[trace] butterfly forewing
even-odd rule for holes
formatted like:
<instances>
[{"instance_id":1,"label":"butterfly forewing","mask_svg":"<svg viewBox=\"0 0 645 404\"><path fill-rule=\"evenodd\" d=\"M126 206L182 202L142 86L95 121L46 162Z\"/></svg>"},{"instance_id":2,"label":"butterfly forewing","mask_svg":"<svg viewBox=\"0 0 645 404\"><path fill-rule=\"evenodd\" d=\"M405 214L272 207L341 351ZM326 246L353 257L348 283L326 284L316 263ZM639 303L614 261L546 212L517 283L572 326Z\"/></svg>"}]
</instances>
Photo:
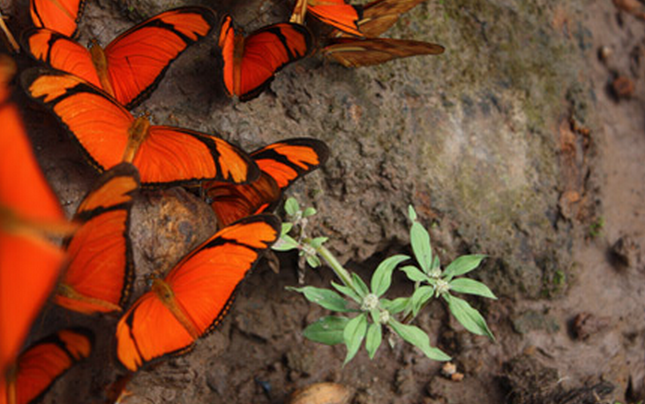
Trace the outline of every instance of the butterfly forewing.
<instances>
[{"instance_id":1,"label":"butterfly forewing","mask_svg":"<svg viewBox=\"0 0 645 404\"><path fill-rule=\"evenodd\" d=\"M67 250L69 257L69 264L54 299L56 303L68 309L88 314L103 312L120 311L128 297L133 275L132 249L129 234L129 218L134 196L139 187L138 173L135 167L125 162L105 173L97 185L84 199L77 211L75 219L83 224L67 244Z\"/></svg>"},{"instance_id":2,"label":"butterfly forewing","mask_svg":"<svg viewBox=\"0 0 645 404\"><path fill-rule=\"evenodd\" d=\"M69 37L73 36L77 28L77 24L85 4L85 0L30 0L30 12L32 21L36 27L41 27L50 29Z\"/></svg>"}]
</instances>

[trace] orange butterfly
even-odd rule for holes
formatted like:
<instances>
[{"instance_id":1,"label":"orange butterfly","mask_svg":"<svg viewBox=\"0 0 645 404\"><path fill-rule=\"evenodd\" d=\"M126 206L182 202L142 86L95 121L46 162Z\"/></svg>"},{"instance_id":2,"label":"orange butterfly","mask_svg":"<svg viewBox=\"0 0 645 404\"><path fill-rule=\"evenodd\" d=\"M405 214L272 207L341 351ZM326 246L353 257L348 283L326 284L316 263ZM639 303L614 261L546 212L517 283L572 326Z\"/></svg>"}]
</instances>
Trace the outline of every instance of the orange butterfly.
<instances>
[{"instance_id":1,"label":"orange butterfly","mask_svg":"<svg viewBox=\"0 0 645 404\"><path fill-rule=\"evenodd\" d=\"M89 330L78 328L62 330L35 343L19 356L14 368L10 370L6 378L0 381L0 403L17 404L26 404L34 401L46 393L53 383L75 363L88 357L91 351L93 343L93 335Z\"/></svg>"},{"instance_id":2,"label":"orange butterfly","mask_svg":"<svg viewBox=\"0 0 645 404\"><path fill-rule=\"evenodd\" d=\"M236 33L232 23L231 17L227 15L223 20L220 30L219 41L223 63L223 78L225 90L230 97L237 96L240 100L247 101L259 95L270 83L274 79L274 74L286 65L307 56L310 52L312 44L312 37L307 28L302 25L291 23L279 23L262 28L245 37Z\"/></svg>"},{"instance_id":3,"label":"orange butterfly","mask_svg":"<svg viewBox=\"0 0 645 404\"><path fill-rule=\"evenodd\" d=\"M184 184L207 180L229 181L236 183L244 183L256 179L259 175L258 167L244 151L217 137L191 130L167 126L152 126L147 116L135 118L115 100L101 90L75 76L63 72L44 69L30 69L22 74L22 83L28 94L53 112L80 145L89 161L101 172L124 161L133 163L140 173L141 183L147 186Z\"/></svg>"},{"instance_id":4,"label":"orange butterfly","mask_svg":"<svg viewBox=\"0 0 645 404\"><path fill-rule=\"evenodd\" d=\"M408 11L425 0L376 0L362 6L362 17L357 24L361 33L368 37L377 37L382 34L398 21L400 15Z\"/></svg>"},{"instance_id":5,"label":"orange butterfly","mask_svg":"<svg viewBox=\"0 0 645 404\"><path fill-rule=\"evenodd\" d=\"M437 55L443 53L445 49L440 45L432 43L410 40L405 40L386 38L367 38L363 39L343 38L334 38L329 40L328 45L324 47L321 51L325 57L331 58L347 67L359 67L380 64L395 59L421 55Z\"/></svg>"},{"instance_id":6,"label":"orange butterfly","mask_svg":"<svg viewBox=\"0 0 645 404\"><path fill-rule=\"evenodd\" d=\"M64 252L49 240L48 235L53 234L60 235L67 234L74 229L66 221L57 199L47 183L34 156L31 145L27 137L17 107L9 101L10 92L8 84L16 67L8 56L0 55L0 121L2 128L0 139L0 375L16 357L33 321L53 289L65 257Z\"/></svg>"},{"instance_id":7,"label":"orange butterfly","mask_svg":"<svg viewBox=\"0 0 645 404\"><path fill-rule=\"evenodd\" d=\"M236 185L219 182L208 182L201 185L218 219L220 228L244 217L274 210L283 193L296 179L305 175L323 165L329 156L329 150L325 143L319 140L303 138L295 138L282 141L269 145L250 154L261 170L260 178L250 184Z\"/></svg>"},{"instance_id":8,"label":"orange butterfly","mask_svg":"<svg viewBox=\"0 0 645 404\"><path fill-rule=\"evenodd\" d=\"M35 26L51 29L64 35L70 37L76 32L77 25L84 8L85 0L30 0L30 11L32 20Z\"/></svg>"},{"instance_id":9,"label":"orange butterfly","mask_svg":"<svg viewBox=\"0 0 645 404\"><path fill-rule=\"evenodd\" d=\"M134 108L150 95L157 86L172 62L191 45L208 34L216 23L216 17L210 9L202 7L184 7L164 12L141 23L118 36L104 50L95 40L89 50L76 42L54 31L45 29L32 29L24 33L22 37L23 46L38 60L48 63L52 67L78 76L109 93L128 109Z\"/></svg>"},{"instance_id":10,"label":"orange butterfly","mask_svg":"<svg viewBox=\"0 0 645 404\"><path fill-rule=\"evenodd\" d=\"M358 23L361 18L360 9L348 4L343 0L298 0L295 7L290 20L292 22L302 24L307 11L314 17L326 24L333 26L342 31L357 36L363 36L363 33L359 30Z\"/></svg>"},{"instance_id":11,"label":"orange butterfly","mask_svg":"<svg viewBox=\"0 0 645 404\"><path fill-rule=\"evenodd\" d=\"M178 263L163 280L158 278L153 280L152 289L139 298L123 316L117 325L117 357L128 370L135 371L146 363L170 354L177 354L189 350L197 339L203 337L217 326L230 307L234 292L241 281L254 266L263 252L275 242L280 232L280 220L272 215L259 215L246 218L221 230L191 252Z\"/></svg>"},{"instance_id":12,"label":"orange butterfly","mask_svg":"<svg viewBox=\"0 0 645 404\"><path fill-rule=\"evenodd\" d=\"M129 218L134 196L139 187L138 173L135 167L127 163L121 163L105 173L91 192L84 198L75 215L75 220L83 224L71 239L66 242L69 264L54 296L54 302L65 308L87 314L102 312L120 311L128 298L134 274L131 242L129 236Z\"/></svg>"}]
</instances>

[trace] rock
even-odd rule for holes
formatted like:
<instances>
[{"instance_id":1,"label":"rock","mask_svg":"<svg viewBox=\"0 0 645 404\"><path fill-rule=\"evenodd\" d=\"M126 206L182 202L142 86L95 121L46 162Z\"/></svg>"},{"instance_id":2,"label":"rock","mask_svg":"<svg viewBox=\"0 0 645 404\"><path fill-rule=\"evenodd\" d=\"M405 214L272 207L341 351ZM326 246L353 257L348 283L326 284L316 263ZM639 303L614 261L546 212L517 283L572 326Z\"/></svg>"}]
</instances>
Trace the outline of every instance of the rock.
<instances>
[{"instance_id":1,"label":"rock","mask_svg":"<svg viewBox=\"0 0 645 404\"><path fill-rule=\"evenodd\" d=\"M623 235L615 242L611 248L611 256L616 264L621 267L634 268L641 265L642 260L640 245L636 242L634 238L628 235Z\"/></svg>"},{"instance_id":2,"label":"rock","mask_svg":"<svg viewBox=\"0 0 645 404\"><path fill-rule=\"evenodd\" d=\"M597 317L590 313L583 312L578 314L572 321L571 326L571 330L573 335L576 339L585 340L594 335L608 328L611 323L611 319L607 317Z\"/></svg>"},{"instance_id":3,"label":"rock","mask_svg":"<svg viewBox=\"0 0 645 404\"><path fill-rule=\"evenodd\" d=\"M317 383L296 391L291 396L289 399L288 404L348 404L352 396L351 390L341 384L335 383Z\"/></svg>"},{"instance_id":4,"label":"rock","mask_svg":"<svg viewBox=\"0 0 645 404\"><path fill-rule=\"evenodd\" d=\"M550 316L546 313L542 313L532 310L528 310L520 314L512 316L511 321L512 321L513 329L520 334L525 334L531 331L538 330L542 330L551 333L559 332L560 326L555 318Z\"/></svg>"},{"instance_id":5,"label":"rock","mask_svg":"<svg viewBox=\"0 0 645 404\"><path fill-rule=\"evenodd\" d=\"M628 99L632 97L635 90L635 86L633 81L629 78L625 76L621 75L613 79L611 86L612 92L617 99Z\"/></svg>"}]
</instances>

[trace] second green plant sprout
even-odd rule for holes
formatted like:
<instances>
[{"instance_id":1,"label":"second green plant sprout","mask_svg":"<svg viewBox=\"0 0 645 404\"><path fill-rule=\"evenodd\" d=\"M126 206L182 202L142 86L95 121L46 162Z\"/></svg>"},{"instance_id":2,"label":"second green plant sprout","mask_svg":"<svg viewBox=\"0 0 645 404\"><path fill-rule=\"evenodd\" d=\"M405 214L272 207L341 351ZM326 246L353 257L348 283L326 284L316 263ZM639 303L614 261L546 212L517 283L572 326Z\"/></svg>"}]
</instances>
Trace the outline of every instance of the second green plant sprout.
<instances>
[{"instance_id":1,"label":"second green plant sprout","mask_svg":"<svg viewBox=\"0 0 645 404\"><path fill-rule=\"evenodd\" d=\"M442 270L438 256L433 255L428 231L417 220L417 216L412 206L408 207L411 222L410 237L413 254L416 261L400 268L414 284L414 291L411 296L391 299L383 297L390 287L392 275L396 268L413 259L406 255L394 255L381 262L373 273L369 287L357 274L347 271L324 245L326 237L309 238L306 233L308 221L317 212L312 208L301 209L295 198L290 198L285 202L286 221L283 225L281 238L272 249L279 251L298 250L301 257L313 268L320 266L322 259L333 271L340 282L331 282L332 288L326 289L309 286L289 289L302 293L308 300L341 315L324 317L305 328L304 335L310 340L330 345L344 343L348 349L344 364L348 363L355 355L364 341L369 357L373 358L383 340L384 328L398 335L405 341L417 347L430 359L440 361L450 360L449 356L436 347L431 346L429 336L420 328L410 324L432 298L442 298L448 305L448 309L469 332L495 339L481 314L466 301L457 297L453 293L469 294L496 299L490 289L482 283L462 276L476 269L485 257L484 255L467 255L459 257Z\"/></svg>"}]
</instances>

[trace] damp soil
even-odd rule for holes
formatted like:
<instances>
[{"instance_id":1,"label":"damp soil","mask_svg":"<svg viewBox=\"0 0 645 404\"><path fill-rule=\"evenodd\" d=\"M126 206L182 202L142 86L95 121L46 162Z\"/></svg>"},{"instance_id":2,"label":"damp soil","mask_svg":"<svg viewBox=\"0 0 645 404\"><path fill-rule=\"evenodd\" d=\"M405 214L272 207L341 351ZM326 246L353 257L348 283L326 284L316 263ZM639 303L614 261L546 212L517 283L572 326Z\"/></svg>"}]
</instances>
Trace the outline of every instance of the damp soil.
<instances>
[{"instance_id":1,"label":"damp soil","mask_svg":"<svg viewBox=\"0 0 645 404\"><path fill-rule=\"evenodd\" d=\"M416 321L431 337L431 342L450 354L463 379L455 381L442 376L441 364L427 360L420 351L400 342L382 346L372 361L363 350L344 367L345 347L315 344L302 337L304 327L328 313L285 287L298 285L298 258L281 253L278 274L262 262L239 288L234 306L219 328L184 355L159 362L124 380L114 357L116 317L83 317L49 306L34 328L32 340L62 326L81 325L92 328L98 336L91 359L70 370L44 398L43 403L106 403L109 387L125 386L121 403L287 403L293 391L319 382L335 382L349 388L351 403L635 403L645 399L645 164L645 23L637 14L645 6L638 1L460 0L445 2L429 0L403 16L387 36L439 42L447 48L445 55L394 61L382 66L349 70L316 56L282 70L267 93L246 104L227 99L218 78L215 35L190 49L171 68L156 92L136 112L150 112L157 122L219 134L249 150L283 138L309 136L327 141L333 153L327 165L291 188L288 193L317 208L320 216L311 231L330 238L329 248L366 280L382 258L395 253L409 253L405 213L407 204L414 203L444 263L465 252L489 255L478 275L500 298L496 301L469 300L485 314L496 341L468 334L438 302L428 306ZM168 271L180 257L215 231L215 219L205 203L183 188L144 191L135 204L131 229L137 269L134 296L145 291L147 273ZM97 176L53 118L18 92L17 98L44 171L70 215ZM97 36L105 45L117 32L154 13L190 2L182 1L89 0L81 26L81 42ZM279 0L200 2L232 16L249 31L287 17L290 5ZM0 1L11 27L18 32L27 25L27 1ZM326 288L333 277L325 267L305 272L305 284ZM401 274L396 274L391 296L410 294L410 286ZM16 57L21 69L34 64L24 56Z\"/></svg>"}]
</instances>

